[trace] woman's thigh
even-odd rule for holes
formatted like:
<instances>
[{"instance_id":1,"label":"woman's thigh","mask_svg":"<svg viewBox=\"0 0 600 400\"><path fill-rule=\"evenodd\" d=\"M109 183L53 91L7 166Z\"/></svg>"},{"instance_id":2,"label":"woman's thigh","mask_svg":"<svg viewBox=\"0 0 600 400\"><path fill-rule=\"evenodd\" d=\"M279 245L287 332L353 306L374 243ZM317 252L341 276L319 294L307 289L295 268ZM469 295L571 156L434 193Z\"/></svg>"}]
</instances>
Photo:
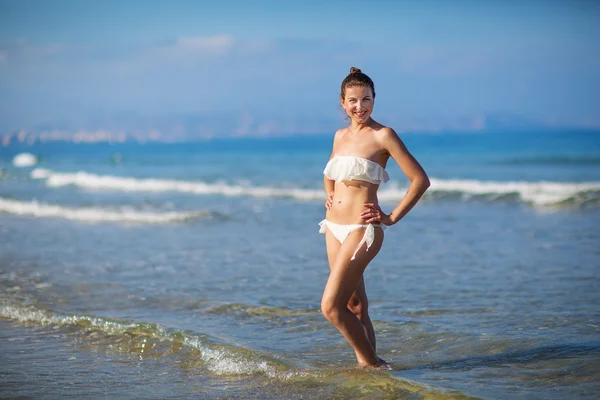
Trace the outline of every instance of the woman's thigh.
<instances>
[{"instance_id":1,"label":"woman's thigh","mask_svg":"<svg viewBox=\"0 0 600 400\"><path fill-rule=\"evenodd\" d=\"M350 233L335 253L335 257L330 264L331 272L326 287L324 295L336 303L342 302L347 303L361 282L363 273L370 262L377 254L381 248L383 241L383 231L376 227L375 234L375 240L367 252L366 245L363 245L356 255L355 259L351 260L352 255L360 242L364 233L364 229L358 229ZM366 297L363 286L362 294Z\"/></svg>"},{"instance_id":2,"label":"woman's thigh","mask_svg":"<svg viewBox=\"0 0 600 400\"><path fill-rule=\"evenodd\" d=\"M326 246L329 268L330 266L330 271L336 259L339 250L341 246L341 244L335 236L327 228L325 233L326 242Z\"/></svg>"}]
</instances>

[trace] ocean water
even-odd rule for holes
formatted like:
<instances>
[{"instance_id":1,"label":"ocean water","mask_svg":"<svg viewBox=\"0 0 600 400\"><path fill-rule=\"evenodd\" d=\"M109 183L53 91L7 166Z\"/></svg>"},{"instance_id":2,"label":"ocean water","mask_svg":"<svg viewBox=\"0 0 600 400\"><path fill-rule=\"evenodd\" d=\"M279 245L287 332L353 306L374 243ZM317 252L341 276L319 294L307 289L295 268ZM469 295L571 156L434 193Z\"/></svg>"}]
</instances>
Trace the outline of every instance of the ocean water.
<instances>
[{"instance_id":1,"label":"ocean water","mask_svg":"<svg viewBox=\"0 0 600 400\"><path fill-rule=\"evenodd\" d=\"M432 185L422 200L402 221L387 230L383 248L364 273L379 355L391 363L392 371L369 371L356 368L352 349L319 312L320 299L328 274L324 242L317 225L325 213L321 173L330 153L331 135L219 140L182 144L79 144L51 143L0 148L0 397L27 399L81 398L208 399L593 399L600 391L600 132L541 132L470 134L406 134L403 140L431 177ZM390 181L379 189L381 206L389 212L401 199L409 182L390 159ZM13 166L14 156L27 151L39 157L36 166Z\"/></svg>"}]
</instances>

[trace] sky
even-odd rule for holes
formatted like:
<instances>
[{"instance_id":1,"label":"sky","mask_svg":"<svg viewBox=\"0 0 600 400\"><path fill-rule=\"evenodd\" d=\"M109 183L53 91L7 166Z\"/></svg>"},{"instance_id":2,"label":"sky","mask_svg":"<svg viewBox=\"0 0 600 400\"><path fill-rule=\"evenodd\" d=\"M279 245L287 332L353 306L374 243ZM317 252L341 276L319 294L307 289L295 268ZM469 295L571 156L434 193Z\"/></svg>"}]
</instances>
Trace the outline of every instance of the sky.
<instances>
[{"instance_id":1,"label":"sky","mask_svg":"<svg viewBox=\"0 0 600 400\"><path fill-rule=\"evenodd\" d=\"M406 130L429 130L467 127L480 128L490 121L564 127L600 127L600 2L591 0L481 1L319 0L293 1L127 1L1 0L0 5L0 131L13 129L94 128L121 129L161 129L177 134L276 134L280 132L326 132L343 123L339 102L340 83L354 65L373 78L376 87L375 120Z\"/></svg>"}]
</instances>

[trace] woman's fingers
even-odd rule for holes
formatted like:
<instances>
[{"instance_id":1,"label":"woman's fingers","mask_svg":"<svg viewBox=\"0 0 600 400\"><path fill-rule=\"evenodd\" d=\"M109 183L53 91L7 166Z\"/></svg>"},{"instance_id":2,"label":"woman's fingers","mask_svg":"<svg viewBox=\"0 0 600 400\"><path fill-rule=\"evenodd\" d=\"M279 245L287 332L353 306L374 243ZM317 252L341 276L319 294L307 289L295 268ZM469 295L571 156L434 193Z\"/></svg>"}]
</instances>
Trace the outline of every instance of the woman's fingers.
<instances>
[{"instance_id":1,"label":"woman's fingers","mask_svg":"<svg viewBox=\"0 0 600 400\"><path fill-rule=\"evenodd\" d=\"M369 208L368 210L364 210L361 214L361 218L363 215L370 214L374 215L382 213L381 212L381 210L379 209L380 208L376 206L374 207L367 207Z\"/></svg>"},{"instance_id":2,"label":"woman's fingers","mask_svg":"<svg viewBox=\"0 0 600 400\"><path fill-rule=\"evenodd\" d=\"M360 218L364 219L366 223L379 222L381 223L384 214L378 204L374 203L363 203L364 206L368 208L360 214Z\"/></svg>"},{"instance_id":3,"label":"woman's fingers","mask_svg":"<svg viewBox=\"0 0 600 400\"><path fill-rule=\"evenodd\" d=\"M361 218L367 220L366 222L369 223L373 222L380 221L381 217L381 214L377 212L372 212L365 214L361 214Z\"/></svg>"}]
</instances>

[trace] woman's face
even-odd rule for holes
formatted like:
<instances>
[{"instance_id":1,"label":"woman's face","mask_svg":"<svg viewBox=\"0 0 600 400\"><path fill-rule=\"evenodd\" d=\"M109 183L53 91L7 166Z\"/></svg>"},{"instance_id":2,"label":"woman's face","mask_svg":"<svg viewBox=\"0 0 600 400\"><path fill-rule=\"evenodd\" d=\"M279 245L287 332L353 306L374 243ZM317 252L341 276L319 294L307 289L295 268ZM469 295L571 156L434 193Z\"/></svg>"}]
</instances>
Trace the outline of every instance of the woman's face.
<instances>
[{"instance_id":1,"label":"woman's face","mask_svg":"<svg viewBox=\"0 0 600 400\"><path fill-rule=\"evenodd\" d=\"M344 99L340 99L343 107L352 120L359 123L364 123L369 119L373 109L374 103L374 97L371 88L367 86L349 86L351 87L346 87Z\"/></svg>"}]
</instances>

